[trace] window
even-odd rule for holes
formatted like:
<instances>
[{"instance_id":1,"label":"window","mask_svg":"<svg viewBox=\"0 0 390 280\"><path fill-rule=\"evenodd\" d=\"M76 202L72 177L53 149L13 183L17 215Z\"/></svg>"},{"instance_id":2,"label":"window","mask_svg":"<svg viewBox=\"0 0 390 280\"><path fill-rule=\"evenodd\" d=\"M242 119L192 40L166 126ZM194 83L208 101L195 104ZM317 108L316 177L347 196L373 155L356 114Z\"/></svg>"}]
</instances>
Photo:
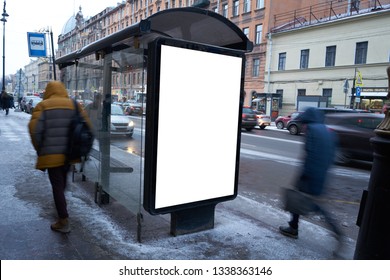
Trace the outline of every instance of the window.
<instances>
[{"instance_id":1,"label":"window","mask_svg":"<svg viewBox=\"0 0 390 280\"><path fill-rule=\"evenodd\" d=\"M306 89L298 89L298 96L306 96Z\"/></svg>"},{"instance_id":2,"label":"window","mask_svg":"<svg viewBox=\"0 0 390 280\"><path fill-rule=\"evenodd\" d=\"M327 48L326 46L326 51L325 66L328 67L335 66L336 47L337 46L328 46Z\"/></svg>"},{"instance_id":3,"label":"window","mask_svg":"<svg viewBox=\"0 0 390 280\"><path fill-rule=\"evenodd\" d=\"M264 0L256 0L256 8L259 9L264 8Z\"/></svg>"},{"instance_id":4,"label":"window","mask_svg":"<svg viewBox=\"0 0 390 280\"><path fill-rule=\"evenodd\" d=\"M368 42L358 42L360 43L356 43L355 63L356 64L365 64L366 62L367 56Z\"/></svg>"},{"instance_id":5,"label":"window","mask_svg":"<svg viewBox=\"0 0 390 280\"><path fill-rule=\"evenodd\" d=\"M245 27L244 29L243 27L243 32L249 39L249 27Z\"/></svg>"},{"instance_id":6,"label":"window","mask_svg":"<svg viewBox=\"0 0 390 280\"><path fill-rule=\"evenodd\" d=\"M239 14L239 1L237 0L233 2L233 9L232 13L233 11L233 16L238 16Z\"/></svg>"},{"instance_id":7,"label":"window","mask_svg":"<svg viewBox=\"0 0 390 280\"><path fill-rule=\"evenodd\" d=\"M276 94L280 96L279 99L279 109L282 109L283 107L283 90L281 89L277 89L276 92Z\"/></svg>"},{"instance_id":8,"label":"window","mask_svg":"<svg viewBox=\"0 0 390 280\"><path fill-rule=\"evenodd\" d=\"M301 50L300 68L301 69L306 69L308 68L309 56L309 49L304 49L306 50Z\"/></svg>"},{"instance_id":9,"label":"window","mask_svg":"<svg viewBox=\"0 0 390 280\"><path fill-rule=\"evenodd\" d=\"M251 6L250 8L251 2L251 0L244 0L243 11L245 13L250 12Z\"/></svg>"},{"instance_id":10,"label":"window","mask_svg":"<svg viewBox=\"0 0 390 280\"><path fill-rule=\"evenodd\" d=\"M261 43L262 35L262 25L256 25L256 29L255 44L258 45Z\"/></svg>"},{"instance_id":11,"label":"window","mask_svg":"<svg viewBox=\"0 0 390 280\"><path fill-rule=\"evenodd\" d=\"M322 95L325 97L327 97L327 105L330 105L331 103L332 93L332 89L330 88L324 88L323 91Z\"/></svg>"},{"instance_id":12,"label":"window","mask_svg":"<svg viewBox=\"0 0 390 280\"><path fill-rule=\"evenodd\" d=\"M279 57L278 68L279 71L284 70L285 70L286 62L286 54L285 52L283 53L279 53Z\"/></svg>"},{"instance_id":13,"label":"window","mask_svg":"<svg viewBox=\"0 0 390 280\"><path fill-rule=\"evenodd\" d=\"M253 58L252 71L252 76L255 77L259 77L260 65L260 59L258 58L254 59Z\"/></svg>"},{"instance_id":14,"label":"window","mask_svg":"<svg viewBox=\"0 0 390 280\"><path fill-rule=\"evenodd\" d=\"M222 8L222 15L227 18L228 16L228 4L224 4Z\"/></svg>"}]
</instances>

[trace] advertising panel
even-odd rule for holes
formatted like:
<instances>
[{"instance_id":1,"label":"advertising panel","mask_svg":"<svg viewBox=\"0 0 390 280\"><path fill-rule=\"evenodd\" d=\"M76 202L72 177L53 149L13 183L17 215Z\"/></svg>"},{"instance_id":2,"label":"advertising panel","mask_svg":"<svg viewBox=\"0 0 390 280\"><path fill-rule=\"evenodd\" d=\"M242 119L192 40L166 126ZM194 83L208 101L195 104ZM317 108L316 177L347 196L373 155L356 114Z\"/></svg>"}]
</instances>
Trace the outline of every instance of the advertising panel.
<instances>
[{"instance_id":1,"label":"advertising panel","mask_svg":"<svg viewBox=\"0 0 390 280\"><path fill-rule=\"evenodd\" d=\"M170 39L161 38L149 45L149 51L154 52L149 58L148 75L148 85L145 156L145 187L144 208L153 214L166 213L176 209L181 209L203 204L218 202L234 198L237 194L241 109L242 97L241 93L242 85L243 54L240 52Z\"/></svg>"}]
</instances>

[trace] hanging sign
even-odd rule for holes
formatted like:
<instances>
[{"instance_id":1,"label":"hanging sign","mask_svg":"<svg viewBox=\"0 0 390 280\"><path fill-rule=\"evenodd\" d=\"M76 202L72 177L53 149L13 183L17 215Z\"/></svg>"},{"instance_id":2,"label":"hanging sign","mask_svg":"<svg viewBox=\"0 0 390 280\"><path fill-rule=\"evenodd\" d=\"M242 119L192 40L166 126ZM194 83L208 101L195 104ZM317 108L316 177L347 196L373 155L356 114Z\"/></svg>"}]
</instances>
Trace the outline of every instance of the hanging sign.
<instances>
[{"instance_id":1,"label":"hanging sign","mask_svg":"<svg viewBox=\"0 0 390 280\"><path fill-rule=\"evenodd\" d=\"M363 87L363 79L362 75L360 71L357 71L356 75L355 84L356 87Z\"/></svg>"},{"instance_id":2,"label":"hanging sign","mask_svg":"<svg viewBox=\"0 0 390 280\"><path fill-rule=\"evenodd\" d=\"M27 32L29 56L32 57L47 57L46 46L45 33L33 33Z\"/></svg>"}]
</instances>

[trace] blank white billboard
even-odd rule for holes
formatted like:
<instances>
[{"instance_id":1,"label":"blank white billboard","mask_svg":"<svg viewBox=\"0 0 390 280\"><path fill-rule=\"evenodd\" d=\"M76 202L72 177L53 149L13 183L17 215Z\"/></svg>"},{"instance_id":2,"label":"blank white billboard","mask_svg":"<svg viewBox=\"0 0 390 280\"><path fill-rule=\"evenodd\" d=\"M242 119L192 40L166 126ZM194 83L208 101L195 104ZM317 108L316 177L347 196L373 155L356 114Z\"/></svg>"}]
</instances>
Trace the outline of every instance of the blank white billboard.
<instances>
[{"instance_id":1,"label":"blank white billboard","mask_svg":"<svg viewBox=\"0 0 390 280\"><path fill-rule=\"evenodd\" d=\"M229 55L212 52L208 52L166 45L161 45L161 56L159 78L157 156L156 160L155 193L155 209L159 209L179 205L235 195L239 142L239 120L241 83L243 56Z\"/></svg>"}]
</instances>

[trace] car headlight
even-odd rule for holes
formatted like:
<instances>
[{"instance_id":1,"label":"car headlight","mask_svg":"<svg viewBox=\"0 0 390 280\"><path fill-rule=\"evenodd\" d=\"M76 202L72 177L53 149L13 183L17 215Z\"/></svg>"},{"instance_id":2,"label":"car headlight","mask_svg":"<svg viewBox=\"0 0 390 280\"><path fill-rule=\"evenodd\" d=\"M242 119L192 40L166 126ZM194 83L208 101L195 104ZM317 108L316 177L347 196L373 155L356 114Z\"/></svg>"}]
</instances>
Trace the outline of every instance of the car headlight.
<instances>
[{"instance_id":1,"label":"car headlight","mask_svg":"<svg viewBox=\"0 0 390 280\"><path fill-rule=\"evenodd\" d=\"M134 127L134 122L133 121L129 121L128 126L129 127Z\"/></svg>"}]
</instances>

